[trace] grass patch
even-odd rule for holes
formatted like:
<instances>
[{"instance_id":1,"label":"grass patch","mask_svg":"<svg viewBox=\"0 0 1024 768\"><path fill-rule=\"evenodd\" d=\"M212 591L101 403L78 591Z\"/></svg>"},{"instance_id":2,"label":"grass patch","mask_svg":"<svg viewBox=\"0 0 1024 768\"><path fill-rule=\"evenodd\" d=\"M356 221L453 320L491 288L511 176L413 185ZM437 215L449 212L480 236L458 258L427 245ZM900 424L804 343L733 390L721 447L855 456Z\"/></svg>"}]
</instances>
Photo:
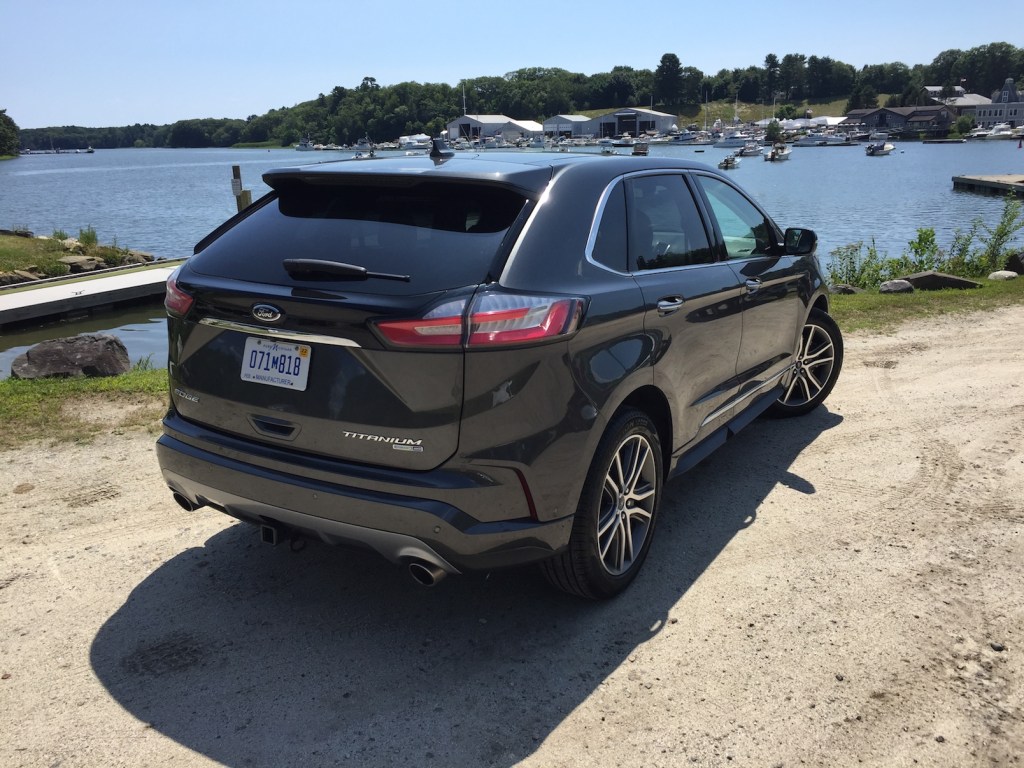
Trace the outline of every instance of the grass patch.
<instances>
[{"instance_id":1,"label":"grass patch","mask_svg":"<svg viewBox=\"0 0 1024 768\"><path fill-rule=\"evenodd\" d=\"M166 369L152 369L147 361L142 361L127 373L117 377L27 380L8 379L0 380L0 422L5 426L0 432L0 450L8 450L33 440L60 442L79 442L91 440L95 435L127 428L150 427L155 431L166 406L168 383Z\"/></svg>"},{"instance_id":2,"label":"grass patch","mask_svg":"<svg viewBox=\"0 0 1024 768\"><path fill-rule=\"evenodd\" d=\"M1006 281L993 281L983 278L977 280L983 287L976 289L949 289L938 291L917 291L906 294L883 294L873 291L856 294L831 296L831 312L845 334L861 330L887 332L910 320L991 310L1024 304L1024 277Z\"/></svg>"},{"instance_id":3,"label":"grass patch","mask_svg":"<svg viewBox=\"0 0 1024 768\"><path fill-rule=\"evenodd\" d=\"M9 235L0 235L0 273L36 266L46 274L63 274L68 271L66 266L58 260L66 255L59 243L51 239L31 238Z\"/></svg>"}]
</instances>

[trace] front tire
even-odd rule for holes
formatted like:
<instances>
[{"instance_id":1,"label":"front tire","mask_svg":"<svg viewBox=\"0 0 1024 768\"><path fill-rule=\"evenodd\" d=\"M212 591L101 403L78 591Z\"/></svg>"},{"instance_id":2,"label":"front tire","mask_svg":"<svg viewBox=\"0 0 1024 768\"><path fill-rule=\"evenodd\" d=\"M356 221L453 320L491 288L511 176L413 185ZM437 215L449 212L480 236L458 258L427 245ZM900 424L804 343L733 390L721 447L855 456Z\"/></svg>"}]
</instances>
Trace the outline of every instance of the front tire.
<instances>
[{"instance_id":1,"label":"front tire","mask_svg":"<svg viewBox=\"0 0 1024 768\"><path fill-rule=\"evenodd\" d=\"M823 402L833 389L842 367L843 359L843 340L839 327L826 312L816 308L811 310L803 329L793 377L778 400L770 406L767 413L772 416L781 417L799 416L810 412Z\"/></svg>"},{"instance_id":2,"label":"front tire","mask_svg":"<svg viewBox=\"0 0 1024 768\"><path fill-rule=\"evenodd\" d=\"M651 543L661 497L663 477L661 446L655 426L648 416L641 411L630 409L619 414L608 428L599 444L586 479L576 513L568 547L564 552L542 563L542 570L553 585L569 593L592 599L610 598L622 592L637 575L645 559Z\"/></svg>"}]
</instances>

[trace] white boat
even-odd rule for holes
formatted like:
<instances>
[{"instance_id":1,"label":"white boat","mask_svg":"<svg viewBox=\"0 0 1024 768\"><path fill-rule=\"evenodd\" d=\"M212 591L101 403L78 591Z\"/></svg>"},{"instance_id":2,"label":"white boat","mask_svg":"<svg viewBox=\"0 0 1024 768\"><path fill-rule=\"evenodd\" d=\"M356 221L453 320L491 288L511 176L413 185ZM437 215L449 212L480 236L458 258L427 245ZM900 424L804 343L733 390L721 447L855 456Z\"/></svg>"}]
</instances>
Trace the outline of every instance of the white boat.
<instances>
[{"instance_id":1,"label":"white boat","mask_svg":"<svg viewBox=\"0 0 1024 768\"><path fill-rule=\"evenodd\" d=\"M770 152L764 155L764 160L773 162L780 161L785 161L789 159L792 152L792 148L785 144L780 142L773 145L773 146Z\"/></svg>"},{"instance_id":2,"label":"white boat","mask_svg":"<svg viewBox=\"0 0 1024 768\"><path fill-rule=\"evenodd\" d=\"M429 136L420 132L419 134L400 136L398 140L398 149L409 151L422 150L429 150L432 146L431 140Z\"/></svg>"},{"instance_id":3,"label":"white boat","mask_svg":"<svg viewBox=\"0 0 1024 768\"><path fill-rule=\"evenodd\" d=\"M795 146L844 146L853 144L845 133L829 133L814 131L810 131L792 144Z\"/></svg>"},{"instance_id":4,"label":"white boat","mask_svg":"<svg viewBox=\"0 0 1024 768\"><path fill-rule=\"evenodd\" d=\"M373 142L367 136L365 136L358 140L352 147L352 149L362 152L371 152L374 148Z\"/></svg>"},{"instance_id":5,"label":"white boat","mask_svg":"<svg viewBox=\"0 0 1024 768\"><path fill-rule=\"evenodd\" d=\"M1008 123L999 123L992 127L988 134L983 136L984 140L1009 139L1018 138L1014 134L1013 130Z\"/></svg>"},{"instance_id":6,"label":"white boat","mask_svg":"<svg viewBox=\"0 0 1024 768\"><path fill-rule=\"evenodd\" d=\"M895 148L893 144L887 140L888 138L887 134L883 134L882 137L870 143L865 147L866 156L884 156L890 154Z\"/></svg>"},{"instance_id":7,"label":"white boat","mask_svg":"<svg viewBox=\"0 0 1024 768\"><path fill-rule=\"evenodd\" d=\"M315 145L309 137L305 137L295 146L296 150L301 151L312 151L315 149Z\"/></svg>"},{"instance_id":8,"label":"white boat","mask_svg":"<svg viewBox=\"0 0 1024 768\"><path fill-rule=\"evenodd\" d=\"M760 156L763 152L762 147L757 141L747 141L739 151L738 154L743 157L754 156Z\"/></svg>"},{"instance_id":9,"label":"white boat","mask_svg":"<svg viewBox=\"0 0 1024 768\"><path fill-rule=\"evenodd\" d=\"M733 130L725 133L719 140L715 141L713 146L717 148L742 148L747 142L753 139L747 132L737 130Z\"/></svg>"},{"instance_id":10,"label":"white boat","mask_svg":"<svg viewBox=\"0 0 1024 768\"><path fill-rule=\"evenodd\" d=\"M636 143L636 139L634 138L627 132L618 137L612 139L611 145L615 147L631 147Z\"/></svg>"}]
</instances>

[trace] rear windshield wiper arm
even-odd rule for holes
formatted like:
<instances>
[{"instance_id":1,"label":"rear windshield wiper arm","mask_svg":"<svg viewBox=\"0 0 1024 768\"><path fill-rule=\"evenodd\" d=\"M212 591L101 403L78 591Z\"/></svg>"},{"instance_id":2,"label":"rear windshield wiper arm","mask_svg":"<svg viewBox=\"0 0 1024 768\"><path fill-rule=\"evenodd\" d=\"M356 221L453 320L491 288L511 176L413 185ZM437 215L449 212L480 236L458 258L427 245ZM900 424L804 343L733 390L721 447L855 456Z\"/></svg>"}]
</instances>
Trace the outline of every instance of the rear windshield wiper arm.
<instances>
[{"instance_id":1,"label":"rear windshield wiper arm","mask_svg":"<svg viewBox=\"0 0 1024 768\"><path fill-rule=\"evenodd\" d=\"M282 264L291 277L313 279L347 279L364 280L372 278L410 282L412 276L369 271L362 266L339 262L315 259L285 259Z\"/></svg>"}]
</instances>

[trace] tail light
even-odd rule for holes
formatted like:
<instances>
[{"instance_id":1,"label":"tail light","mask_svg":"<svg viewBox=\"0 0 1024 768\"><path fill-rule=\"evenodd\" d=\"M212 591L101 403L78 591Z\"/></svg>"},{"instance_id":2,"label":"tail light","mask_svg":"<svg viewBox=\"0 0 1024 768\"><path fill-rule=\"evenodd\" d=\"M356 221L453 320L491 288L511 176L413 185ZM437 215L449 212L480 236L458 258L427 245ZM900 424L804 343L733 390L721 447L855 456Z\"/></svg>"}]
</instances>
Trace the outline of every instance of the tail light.
<instances>
[{"instance_id":1,"label":"tail light","mask_svg":"<svg viewBox=\"0 0 1024 768\"><path fill-rule=\"evenodd\" d=\"M180 317L186 315L194 301L194 297L187 293L178 286L177 279L180 269L180 267L171 274L167 281L164 304L166 310L169 314Z\"/></svg>"},{"instance_id":2,"label":"tail light","mask_svg":"<svg viewBox=\"0 0 1024 768\"><path fill-rule=\"evenodd\" d=\"M374 326L389 343L400 346L436 348L464 346L468 349L524 344L570 335L579 327L585 301L579 297L543 296L486 292L469 299L462 299L442 304L419 318L377 321Z\"/></svg>"}]
</instances>

